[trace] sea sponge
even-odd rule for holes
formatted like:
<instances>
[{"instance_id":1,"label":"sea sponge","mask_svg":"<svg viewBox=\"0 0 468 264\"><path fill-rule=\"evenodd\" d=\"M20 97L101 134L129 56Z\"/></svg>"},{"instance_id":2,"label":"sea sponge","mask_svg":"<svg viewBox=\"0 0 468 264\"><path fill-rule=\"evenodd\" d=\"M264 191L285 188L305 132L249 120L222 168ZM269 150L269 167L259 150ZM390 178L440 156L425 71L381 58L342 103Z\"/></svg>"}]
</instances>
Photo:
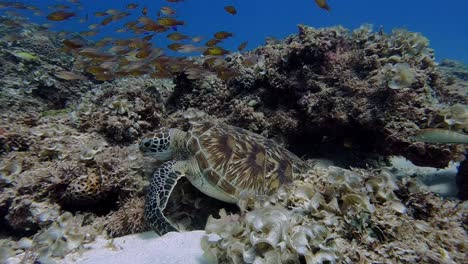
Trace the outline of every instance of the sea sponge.
<instances>
[{"instance_id":1,"label":"sea sponge","mask_svg":"<svg viewBox=\"0 0 468 264\"><path fill-rule=\"evenodd\" d=\"M106 197L107 192L105 188L103 188L103 182L102 175L90 169L85 175L82 175L75 179L71 181L69 185L68 185L62 198L68 203L77 205L84 204L93 204L97 202Z\"/></svg>"}]
</instances>

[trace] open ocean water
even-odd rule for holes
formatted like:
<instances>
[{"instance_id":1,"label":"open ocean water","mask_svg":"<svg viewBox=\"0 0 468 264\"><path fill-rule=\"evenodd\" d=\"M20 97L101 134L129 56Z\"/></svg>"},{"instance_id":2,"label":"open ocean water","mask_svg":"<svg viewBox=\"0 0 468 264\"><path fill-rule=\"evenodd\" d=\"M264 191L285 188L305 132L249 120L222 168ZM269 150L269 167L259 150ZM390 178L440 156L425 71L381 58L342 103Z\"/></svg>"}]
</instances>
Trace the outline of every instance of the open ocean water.
<instances>
[{"instance_id":1,"label":"open ocean water","mask_svg":"<svg viewBox=\"0 0 468 264\"><path fill-rule=\"evenodd\" d=\"M174 17L186 23L177 30L192 37L201 36L207 41L214 33L222 30L231 32L235 35L222 43L227 50L235 50L243 41L248 41L247 50L252 49L264 43L266 37L283 38L296 32L298 23L319 28L340 25L351 30L358 28L364 24L370 24L377 30L388 32L396 28L404 28L410 31L419 32L429 39L431 48L435 50L436 60L451 59L468 62L468 54L465 49L468 45L468 18L465 11L468 7L468 1L456 0L448 2L416 0L374 1L369 0L359 1L328 1L329 11L318 8L313 0L282 1L278 0L270 1L263 0L249 1L173 1L172 3L164 1L96 1L85 0L75 1L60 1L33 0L29 1L11 1L38 7L42 11L35 16L34 11L24 11L13 8L1 8L3 12L10 10L16 11L37 23L47 23L53 31L81 32L89 30L88 25L101 23L105 17L97 17L94 13L113 9L130 13L128 17L97 28L98 34L89 39L96 40L105 37L125 38L131 35L124 32L116 33L126 22L135 20L141 15L144 8L148 10L148 18L156 19L160 8L166 5L176 10ZM46 15L57 10L62 10L77 14L65 21L53 22L46 19ZM163 34L153 37L153 42L160 47L168 44ZM238 14L232 16L223 9L227 6L234 6ZM138 5L133 10L125 7L130 4ZM69 7L69 9L60 9L60 7Z\"/></svg>"}]
</instances>

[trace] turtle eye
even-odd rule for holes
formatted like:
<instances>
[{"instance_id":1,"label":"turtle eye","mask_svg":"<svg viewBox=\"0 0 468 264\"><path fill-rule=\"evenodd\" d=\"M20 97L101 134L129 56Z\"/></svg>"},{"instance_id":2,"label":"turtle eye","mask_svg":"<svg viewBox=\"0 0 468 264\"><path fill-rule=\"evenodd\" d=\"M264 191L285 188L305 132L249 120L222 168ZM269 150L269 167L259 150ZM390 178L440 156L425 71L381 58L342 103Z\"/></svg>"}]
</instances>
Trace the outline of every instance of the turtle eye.
<instances>
[{"instance_id":1,"label":"turtle eye","mask_svg":"<svg viewBox=\"0 0 468 264\"><path fill-rule=\"evenodd\" d=\"M152 140L149 139L145 139L140 143L140 147L141 151L146 151L150 149L152 145Z\"/></svg>"},{"instance_id":2,"label":"turtle eye","mask_svg":"<svg viewBox=\"0 0 468 264\"><path fill-rule=\"evenodd\" d=\"M143 146L146 148L150 148L151 146L151 142L149 141L145 141L147 142L144 142Z\"/></svg>"}]
</instances>

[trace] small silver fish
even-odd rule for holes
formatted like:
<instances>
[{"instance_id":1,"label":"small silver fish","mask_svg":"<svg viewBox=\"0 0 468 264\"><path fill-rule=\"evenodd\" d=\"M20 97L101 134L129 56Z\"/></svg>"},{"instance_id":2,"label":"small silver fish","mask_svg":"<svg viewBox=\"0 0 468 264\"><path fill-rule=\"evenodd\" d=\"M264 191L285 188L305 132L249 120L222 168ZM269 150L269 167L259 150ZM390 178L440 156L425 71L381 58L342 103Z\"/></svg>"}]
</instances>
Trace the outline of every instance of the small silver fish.
<instances>
[{"instance_id":1,"label":"small silver fish","mask_svg":"<svg viewBox=\"0 0 468 264\"><path fill-rule=\"evenodd\" d=\"M426 129L422 129L416 132L416 134L409 139L419 142L435 143L454 144L468 144L468 135L448 130L443 129L431 128Z\"/></svg>"}]
</instances>

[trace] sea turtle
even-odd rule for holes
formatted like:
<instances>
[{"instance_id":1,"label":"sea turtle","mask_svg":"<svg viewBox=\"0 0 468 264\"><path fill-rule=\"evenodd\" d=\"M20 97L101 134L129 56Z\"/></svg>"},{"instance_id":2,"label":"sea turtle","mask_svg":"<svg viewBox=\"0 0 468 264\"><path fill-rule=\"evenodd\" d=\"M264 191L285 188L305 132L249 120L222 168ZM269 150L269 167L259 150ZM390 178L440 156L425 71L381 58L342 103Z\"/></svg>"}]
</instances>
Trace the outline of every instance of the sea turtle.
<instances>
[{"instance_id":1,"label":"sea turtle","mask_svg":"<svg viewBox=\"0 0 468 264\"><path fill-rule=\"evenodd\" d=\"M293 181L294 175L305 172L308 168L304 161L275 142L262 136L240 128L211 122L193 123L190 130L186 132L178 129L169 129L156 132L152 138L145 138L140 142L139 147L144 156L154 157L165 162L153 173L145 203L145 219L156 232L161 235L171 231L177 231L176 227L165 217L163 212L172 191L179 179L184 176L199 190L209 196L230 203L236 203L243 193L258 195L267 195L271 194L284 184Z\"/></svg>"}]
</instances>

